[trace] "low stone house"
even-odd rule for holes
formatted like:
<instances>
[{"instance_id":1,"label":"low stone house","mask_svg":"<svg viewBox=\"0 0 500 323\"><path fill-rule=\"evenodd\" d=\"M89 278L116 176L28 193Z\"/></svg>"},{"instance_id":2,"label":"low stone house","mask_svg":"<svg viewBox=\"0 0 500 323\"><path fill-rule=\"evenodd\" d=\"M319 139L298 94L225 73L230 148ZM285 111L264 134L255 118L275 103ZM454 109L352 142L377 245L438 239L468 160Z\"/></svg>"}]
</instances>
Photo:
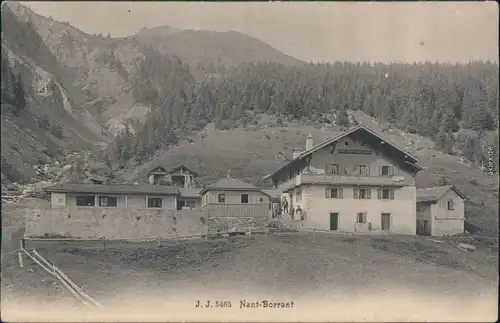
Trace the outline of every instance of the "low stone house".
<instances>
[{"instance_id":1,"label":"low stone house","mask_svg":"<svg viewBox=\"0 0 500 323\"><path fill-rule=\"evenodd\" d=\"M224 222L224 226L229 226L229 229L248 227L262 227L266 225L269 216L270 200L270 196L258 187L234 178L227 177L221 179L215 183L207 186L200 192L202 199L202 210L206 213L208 217L217 218Z\"/></svg>"},{"instance_id":2,"label":"low stone house","mask_svg":"<svg viewBox=\"0 0 500 323\"><path fill-rule=\"evenodd\" d=\"M464 202L467 198L458 188L452 185L438 187L420 188L417 189L416 205L417 215L417 235L439 236L452 235L463 233L464 229L465 216L464 211Z\"/></svg>"},{"instance_id":3,"label":"low stone house","mask_svg":"<svg viewBox=\"0 0 500 323\"><path fill-rule=\"evenodd\" d=\"M142 209L152 208L155 209L176 209L177 201L180 193L176 187L165 186L147 185L117 184L108 185L102 184L74 184L65 183L58 184L45 188L45 191L50 193L51 208L101 208Z\"/></svg>"}]
</instances>

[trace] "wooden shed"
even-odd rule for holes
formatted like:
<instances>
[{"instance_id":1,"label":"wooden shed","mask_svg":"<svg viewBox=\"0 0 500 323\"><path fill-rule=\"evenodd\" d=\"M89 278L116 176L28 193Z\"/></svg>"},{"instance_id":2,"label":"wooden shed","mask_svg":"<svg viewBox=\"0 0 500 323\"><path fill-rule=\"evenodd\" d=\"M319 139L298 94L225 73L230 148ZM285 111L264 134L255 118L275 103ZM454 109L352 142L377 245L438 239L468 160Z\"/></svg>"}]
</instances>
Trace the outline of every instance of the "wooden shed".
<instances>
[{"instance_id":1,"label":"wooden shed","mask_svg":"<svg viewBox=\"0 0 500 323\"><path fill-rule=\"evenodd\" d=\"M452 235L463 233L464 229L465 216L464 211L464 202L467 198L459 189L452 185L434 187L424 188L418 188L416 197L417 209L417 235L439 236Z\"/></svg>"}]
</instances>

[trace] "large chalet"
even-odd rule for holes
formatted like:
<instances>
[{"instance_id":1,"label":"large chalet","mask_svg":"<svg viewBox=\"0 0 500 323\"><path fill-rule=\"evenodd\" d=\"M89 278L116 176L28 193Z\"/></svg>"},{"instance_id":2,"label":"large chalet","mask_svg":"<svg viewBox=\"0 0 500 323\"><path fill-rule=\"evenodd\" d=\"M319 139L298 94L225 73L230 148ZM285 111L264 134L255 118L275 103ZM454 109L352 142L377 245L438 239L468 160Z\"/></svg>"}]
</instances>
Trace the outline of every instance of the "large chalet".
<instances>
[{"instance_id":1,"label":"large chalet","mask_svg":"<svg viewBox=\"0 0 500 323\"><path fill-rule=\"evenodd\" d=\"M381 231L402 234L416 234L416 195L415 176L421 168L417 164L417 158L385 139L379 134L363 125L359 125L314 146L311 134L307 137L305 151L294 151L293 159L274 172L263 178L272 181L275 187L281 194L281 203L286 205L284 218L290 220L294 227L305 229L328 230L336 230L346 232L358 232Z\"/></svg>"}]
</instances>

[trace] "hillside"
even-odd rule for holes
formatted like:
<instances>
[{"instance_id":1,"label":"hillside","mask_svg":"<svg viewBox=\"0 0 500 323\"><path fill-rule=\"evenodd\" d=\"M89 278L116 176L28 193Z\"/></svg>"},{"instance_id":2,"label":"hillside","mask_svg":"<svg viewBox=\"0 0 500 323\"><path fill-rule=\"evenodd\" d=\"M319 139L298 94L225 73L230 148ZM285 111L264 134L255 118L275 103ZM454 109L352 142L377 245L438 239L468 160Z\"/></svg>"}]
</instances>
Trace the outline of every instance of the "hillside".
<instances>
[{"instance_id":1,"label":"hillside","mask_svg":"<svg viewBox=\"0 0 500 323\"><path fill-rule=\"evenodd\" d=\"M262 177L284 164L282 156L291 157L293 148L304 148L306 135L312 133L315 144L340 132L340 128L334 125L306 125L302 123L290 122L283 127L277 125L275 119L271 117L261 116L257 125L250 125L246 128L216 131L211 124L199 133L165 151L159 152L152 161L120 174L126 180L131 182L135 180L146 181L146 172L157 165L164 165L169 169L181 163L191 167L201 175L200 183L204 185L213 182L230 171L232 176L245 180L264 187L271 184L262 182ZM388 125L380 123L360 112L355 112L352 117L383 134L390 140L419 158L419 164L425 169L417 174L417 187L426 187L451 183L459 187L470 200L466 203L466 216L471 223L480 227L485 234L495 235L498 231L498 176L490 176L479 168L468 163L463 157L449 155L435 150L435 143L428 138L402 131Z\"/></svg>"},{"instance_id":2,"label":"hillside","mask_svg":"<svg viewBox=\"0 0 500 323\"><path fill-rule=\"evenodd\" d=\"M131 38L140 44L156 48L161 54L177 55L192 66L197 72L210 73L216 73L222 68L226 68L230 66L245 62L272 62L281 63L287 65L297 65L303 62L290 56L286 55L270 46L262 41L234 31L226 32L217 32L201 30L180 30L166 26L141 30Z\"/></svg>"},{"instance_id":3,"label":"hillside","mask_svg":"<svg viewBox=\"0 0 500 323\"><path fill-rule=\"evenodd\" d=\"M133 36L124 38L113 38L106 36L88 34L68 24L38 15L22 5L9 1L8 5L21 21L29 21L34 27L47 47L61 64L70 69L73 76L73 85L82 91L89 110L113 131L120 129L130 111L135 109L134 116L143 117L147 112L134 96L130 79L137 66L146 56L155 55L157 50L162 54L177 55L189 64L200 81L229 66L243 62L260 61L268 61L291 64L296 64L301 62L278 51L261 41L236 32L220 33L205 31L178 30L167 26L150 29L143 29ZM156 51L152 55L150 48Z\"/></svg>"},{"instance_id":4,"label":"hillside","mask_svg":"<svg viewBox=\"0 0 500 323\"><path fill-rule=\"evenodd\" d=\"M32 179L35 174L34 165L47 163L63 157L66 153L77 150L91 148L101 141L103 133L99 124L85 108L80 100L80 91L71 85L67 72L47 48L31 25L20 22L7 6L2 6L2 40L1 49L2 71L2 174L12 181L26 182Z\"/></svg>"}]
</instances>

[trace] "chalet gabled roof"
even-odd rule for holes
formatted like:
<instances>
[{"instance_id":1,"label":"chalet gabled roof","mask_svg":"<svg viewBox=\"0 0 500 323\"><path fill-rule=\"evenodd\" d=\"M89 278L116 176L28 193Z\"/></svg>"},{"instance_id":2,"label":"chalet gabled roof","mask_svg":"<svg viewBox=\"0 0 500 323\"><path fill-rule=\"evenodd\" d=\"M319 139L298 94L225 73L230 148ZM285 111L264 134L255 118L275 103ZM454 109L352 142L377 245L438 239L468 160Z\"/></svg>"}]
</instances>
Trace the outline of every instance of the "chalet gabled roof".
<instances>
[{"instance_id":1,"label":"chalet gabled roof","mask_svg":"<svg viewBox=\"0 0 500 323\"><path fill-rule=\"evenodd\" d=\"M468 198L457 188L453 185L446 185L448 186L443 186L423 188L418 188L416 192L416 203L429 202L436 202L446 193L451 189L464 200Z\"/></svg>"},{"instance_id":2,"label":"chalet gabled roof","mask_svg":"<svg viewBox=\"0 0 500 323\"><path fill-rule=\"evenodd\" d=\"M226 178L222 178L216 182L205 187L200 193L201 194L207 191L212 190L227 190L232 191L230 190L239 191L259 191L264 194L269 195L263 191L258 187L253 185L234 178L228 177L224 177Z\"/></svg>"},{"instance_id":3,"label":"chalet gabled roof","mask_svg":"<svg viewBox=\"0 0 500 323\"><path fill-rule=\"evenodd\" d=\"M407 157L407 164L416 169L421 170L422 168L415 163L419 160L408 152L402 149L395 144L388 140L378 133L364 125L360 124L331 138L328 138L320 143L309 150L302 152L297 158L293 159L274 172L265 176L263 179L265 180L270 178L277 173L288 166L300 160L301 160L315 152L359 130L364 130L369 134L379 139L396 150L403 155Z\"/></svg>"},{"instance_id":4,"label":"chalet gabled roof","mask_svg":"<svg viewBox=\"0 0 500 323\"><path fill-rule=\"evenodd\" d=\"M63 193L81 193L104 194L127 194L134 195L132 194L143 195L179 195L179 190L175 187L157 185L143 184L138 185L128 184L112 184L108 185L98 184L81 184L64 183L58 184L43 189L48 192Z\"/></svg>"},{"instance_id":5,"label":"chalet gabled roof","mask_svg":"<svg viewBox=\"0 0 500 323\"><path fill-rule=\"evenodd\" d=\"M167 173L171 174L177 171L182 168L186 169L187 170L192 174L195 176L199 176L199 174L186 166L182 164L181 164L177 166Z\"/></svg>"},{"instance_id":6,"label":"chalet gabled roof","mask_svg":"<svg viewBox=\"0 0 500 323\"><path fill-rule=\"evenodd\" d=\"M148 171L147 176L151 175L149 174L158 173L168 173L168 171L166 167L162 166L157 166Z\"/></svg>"}]
</instances>

